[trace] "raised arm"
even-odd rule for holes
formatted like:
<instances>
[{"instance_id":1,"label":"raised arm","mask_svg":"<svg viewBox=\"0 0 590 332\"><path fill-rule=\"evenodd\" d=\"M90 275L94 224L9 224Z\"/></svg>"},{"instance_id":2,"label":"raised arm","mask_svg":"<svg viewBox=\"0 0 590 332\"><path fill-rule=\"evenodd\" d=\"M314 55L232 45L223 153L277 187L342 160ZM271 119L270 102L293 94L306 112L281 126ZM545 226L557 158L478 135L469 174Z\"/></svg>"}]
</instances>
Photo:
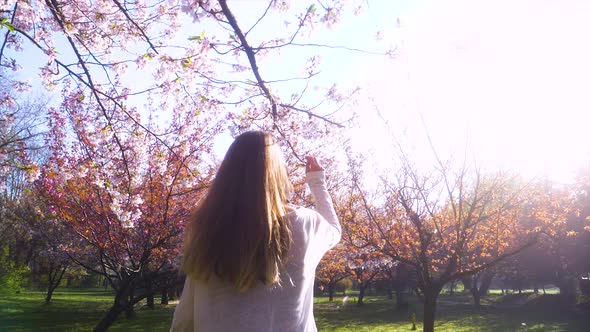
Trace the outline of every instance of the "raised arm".
<instances>
[{"instance_id":1,"label":"raised arm","mask_svg":"<svg viewBox=\"0 0 590 332\"><path fill-rule=\"evenodd\" d=\"M306 180L309 187L316 206L317 211L321 217L317 221L315 229L316 231L316 236L321 237L323 241L327 246L326 250L334 246L340 241L341 233L341 226L338 220L333 204L332 200L327 190L324 169L320 166L315 157L308 157L306 167Z\"/></svg>"}]
</instances>

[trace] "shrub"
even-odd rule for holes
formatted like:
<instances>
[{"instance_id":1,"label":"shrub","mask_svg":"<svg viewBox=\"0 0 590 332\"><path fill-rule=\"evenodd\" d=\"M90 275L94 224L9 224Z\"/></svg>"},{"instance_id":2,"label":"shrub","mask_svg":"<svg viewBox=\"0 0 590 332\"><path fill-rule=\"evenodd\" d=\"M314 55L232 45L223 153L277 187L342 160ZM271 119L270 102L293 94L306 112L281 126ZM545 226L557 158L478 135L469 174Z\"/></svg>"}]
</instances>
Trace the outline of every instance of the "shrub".
<instances>
[{"instance_id":1,"label":"shrub","mask_svg":"<svg viewBox=\"0 0 590 332\"><path fill-rule=\"evenodd\" d=\"M345 295L347 290L351 289L353 285L353 283L350 279L346 278L344 278L336 283L336 291L341 292Z\"/></svg>"},{"instance_id":2,"label":"shrub","mask_svg":"<svg viewBox=\"0 0 590 332\"><path fill-rule=\"evenodd\" d=\"M0 293L17 293L21 291L23 283L26 281L26 275L28 272L28 268L25 266L20 266L16 263L10 260L10 255L9 246L5 246L0 249Z\"/></svg>"}]
</instances>

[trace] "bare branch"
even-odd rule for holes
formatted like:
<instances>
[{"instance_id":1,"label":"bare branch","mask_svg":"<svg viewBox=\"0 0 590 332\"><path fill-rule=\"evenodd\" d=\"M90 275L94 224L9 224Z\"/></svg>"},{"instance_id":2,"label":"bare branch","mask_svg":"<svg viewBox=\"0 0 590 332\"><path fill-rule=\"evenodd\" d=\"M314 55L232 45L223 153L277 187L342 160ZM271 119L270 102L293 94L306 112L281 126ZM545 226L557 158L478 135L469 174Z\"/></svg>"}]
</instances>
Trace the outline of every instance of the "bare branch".
<instances>
[{"instance_id":1,"label":"bare branch","mask_svg":"<svg viewBox=\"0 0 590 332\"><path fill-rule=\"evenodd\" d=\"M238 24L236 19L231 11L228 6L226 0L218 0L221 7L223 13L239 39L242 46L242 50L246 53L252 70L261 90L269 101L271 105L272 116L276 119L277 115L277 105L275 100L270 91L266 85L260 74L258 66L256 60L255 54L252 48L248 43L244 34L241 30Z\"/></svg>"},{"instance_id":2,"label":"bare branch","mask_svg":"<svg viewBox=\"0 0 590 332\"><path fill-rule=\"evenodd\" d=\"M3 53L8 40L8 36L10 35L11 31L10 29L7 29L4 40L0 49L0 63L3 56ZM12 15L10 23L13 25L16 14L18 7L18 1L16 1L14 5L14 7L12 11Z\"/></svg>"},{"instance_id":3,"label":"bare branch","mask_svg":"<svg viewBox=\"0 0 590 332\"><path fill-rule=\"evenodd\" d=\"M263 14L254 24L245 34L247 36L257 25L261 20L265 17L272 6L272 5L275 0L270 0L268 5L264 13Z\"/></svg>"},{"instance_id":4,"label":"bare branch","mask_svg":"<svg viewBox=\"0 0 590 332\"><path fill-rule=\"evenodd\" d=\"M351 47L339 45L332 45L312 43L297 43L287 42L279 45L267 46L262 46L254 49L258 52L258 51L262 50L266 50L279 48L287 46L310 47L324 48L345 50L348 51L374 55L382 55L393 56L393 55L397 49L397 47L391 50L384 52L370 51Z\"/></svg>"},{"instance_id":5,"label":"bare branch","mask_svg":"<svg viewBox=\"0 0 590 332\"><path fill-rule=\"evenodd\" d=\"M327 118L314 113L308 110L307 110L290 105L286 104L279 104L280 107L291 109L298 112L304 113L312 117L318 118L326 122L336 126L340 128L345 128L343 127L345 126L340 123L335 122Z\"/></svg>"}]
</instances>

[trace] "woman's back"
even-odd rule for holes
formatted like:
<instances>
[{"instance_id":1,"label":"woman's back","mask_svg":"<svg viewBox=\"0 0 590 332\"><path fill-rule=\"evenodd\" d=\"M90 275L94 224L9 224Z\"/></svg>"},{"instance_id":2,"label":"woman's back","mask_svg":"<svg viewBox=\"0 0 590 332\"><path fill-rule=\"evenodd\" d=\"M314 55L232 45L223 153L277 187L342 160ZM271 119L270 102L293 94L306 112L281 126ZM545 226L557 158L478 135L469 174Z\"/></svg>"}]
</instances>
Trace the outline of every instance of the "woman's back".
<instances>
[{"instance_id":1,"label":"woman's back","mask_svg":"<svg viewBox=\"0 0 590 332\"><path fill-rule=\"evenodd\" d=\"M246 292L239 292L234 287L215 278L206 283L198 281L190 280L186 283L194 299L194 327L191 331L316 331L313 313L313 290L315 271L320 258L328 248L329 241L318 242L314 235L314 228L319 217L316 211L300 208L288 215L286 219L291 223L293 244L288 257L286 271L279 285L268 287L262 284L258 287Z\"/></svg>"},{"instance_id":2,"label":"woman's back","mask_svg":"<svg viewBox=\"0 0 590 332\"><path fill-rule=\"evenodd\" d=\"M269 331L316 331L313 313L313 288L316 267L324 254L340 240L341 229L330 197L326 188L323 169L312 156L307 158L306 179L315 202L316 210L304 208L294 208L287 203L286 192L290 184L279 158L278 148L267 134L258 132L249 132L238 137L230 149L207 196L191 221L184 253L183 268L188 274L180 301L175 310L171 331Z\"/></svg>"}]
</instances>

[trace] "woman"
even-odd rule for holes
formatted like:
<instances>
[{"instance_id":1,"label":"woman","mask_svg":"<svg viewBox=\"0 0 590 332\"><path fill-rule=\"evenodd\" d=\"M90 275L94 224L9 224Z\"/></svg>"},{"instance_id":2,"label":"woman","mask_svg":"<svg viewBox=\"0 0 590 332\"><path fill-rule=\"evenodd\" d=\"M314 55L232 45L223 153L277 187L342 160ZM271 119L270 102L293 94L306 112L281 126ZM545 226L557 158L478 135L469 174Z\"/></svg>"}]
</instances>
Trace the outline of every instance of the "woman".
<instances>
[{"instance_id":1,"label":"woman","mask_svg":"<svg viewBox=\"0 0 590 332\"><path fill-rule=\"evenodd\" d=\"M292 187L281 159L281 151L271 135L265 132L253 131L238 136L230 147L206 196L189 221L182 267L187 276L183 292L175 311L171 331L225 331L287 332L317 331L313 315L313 287L316 268L324 253L340 241L341 228L325 185L323 169L314 157L307 157L306 179L316 205L316 210L290 205L288 200Z\"/></svg>"}]
</instances>

